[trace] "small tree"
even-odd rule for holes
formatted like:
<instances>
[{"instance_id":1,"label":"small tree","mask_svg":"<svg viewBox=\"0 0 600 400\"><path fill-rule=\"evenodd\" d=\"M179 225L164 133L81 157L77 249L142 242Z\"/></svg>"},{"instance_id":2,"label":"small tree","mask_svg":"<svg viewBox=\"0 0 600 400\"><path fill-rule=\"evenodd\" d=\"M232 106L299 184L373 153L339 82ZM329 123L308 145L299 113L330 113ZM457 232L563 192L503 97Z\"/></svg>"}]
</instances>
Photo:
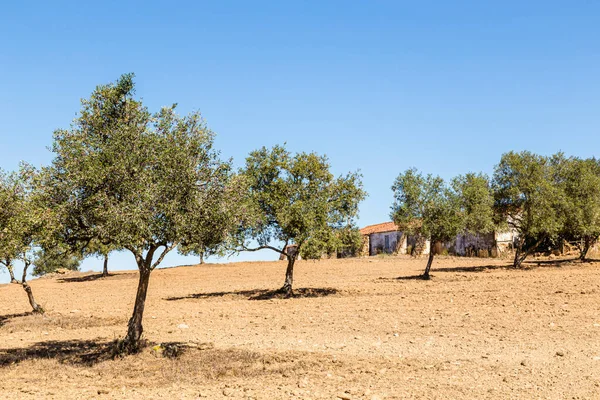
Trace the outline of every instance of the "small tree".
<instances>
[{"instance_id":1,"label":"small tree","mask_svg":"<svg viewBox=\"0 0 600 400\"><path fill-rule=\"evenodd\" d=\"M559 210L562 200L562 188L556 184L555 175L556 167L549 158L524 151L520 153L511 152L504 154L495 169L493 184L495 199L495 207L498 213L517 233L515 256L513 266L519 268L528 255L543 242L556 237L562 228L562 220Z\"/></svg>"},{"instance_id":2,"label":"small tree","mask_svg":"<svg viewBox=\"0 0 600 400\"><path fill-rule=\"evenodd\" d=\"M493 232L496 227L494 209L494 198L489 178L484 174L469 173L453 178L451 183L453 191L458 197L458 203L461 214L463 218L462 225L464 232L477 236Z\"/></svg>"},{"instance_id":3,"label":"small tree","mask_svg":"<svg viewBox=\"0 0 600 400\"><path fill-rule=\"evenodd\" d=\"M20 235L15 231L18 227L16 221L20 213L24 195L23 188L16 173L7 173L1 170L0 171L0 264L6 268L9 273L11 283L19 283L16 278L14 272L14 262L18 256L20 245Z\"/></svg>"},{"instance_id":4,"label":"small tree","mask_svg":"<svg viewBox=\"0 0 600 400\"><path fill-rule=\"evenodd\" d=\"M35 192L37 181L37 170L26 164L22 164L18 173L2 174L0 182L0 203L1 207L0 216L0 260L8 269L11 275L11 282L22 285L33 311L37 313L44 313L44 309L36 302L31 288L27 282L27 273L34 260L35 247L47 243L49 225L48 212L44 205L40 203L40 199ZM23 269L22 278L20 282L14 277L13 264L16 260L23 263Z\"/></svg>"},{"instance_id":5,"label":"small tree","mask_svg":"<svg viewBox=\"0 0 600 400\"><path fill-rule=\"evenodd\" d=\"M313 153L300 153L292 155L282 146L276 146L271 149L262 148L251 153L247 159L245 168L242 172L250 189L246 207L248 214L238 235L237 250L256 251L263 249L269 249L284 255L288 261L284 284L280 291L287 296L292 296L294 263L306 246L311 248L309 254L314 258L326 251L338 232L351 224L358 214L358 204L367 196L362 188L361 177L357 172L335 178L330 171L330 166L327 158ZM252 248L249 241L254 241L259 244Z\"/></svg>"},{"instance_id":6,"label":"small tree","mask_svg":"<svg viewBox=\"0 0 600 400\"><path fill-rule=\"evenodd\" d=\"M108 242L104 242L104 243L99 240L92 240L87 242L83 243L83 247L76 249L76 252L80 254L82 258L83 257L93 256L99 257L103 260L102 277L108 277L109 275L108 267L109 261L109 255L114 251L119 251L124 249L118 247L113 243Z\"/></svg>"},{"instance_id":7,"label":"small tree","mask_svg":"<svg viewBox=\"0 0 600 400\"><path fill-rule=\"evenodd\" d=\"M33 262L34 268L32 273L36 276L39 276L54 272L60 269L65 269L73 271L78 271L82 261L82 257L78 254L72 252L67 245L56 245L51 247L42 247L34 252L34 258Z\"/></svg>"},{"instance_id":8,"label":"small tree","mask_svg":"<svg viewBox=\"0 0 600 400\"><path fill-rule=\"evenodd\" d=\"M597 241L600 236L600 165L597 159L588 159L556 157L555 164L562 164L557 173L558 183L564 194L564 199L560 208L564 215L561 235L565 240L574 241L579 250L581 260L585 260L588 251Z\"/></svg>"},{"instance_id":9,"label":"small tree","mask_svg":"<svg viewBox=\"0 0 600 400\"><path fill-rule=\"evenodd\" d=\"M226 213L230 210L228 193L235 190L230 187L230 164L219 160L218 154L213 148L213 134L206 126L199 113L195 112L185 117L175 114L175 104L152 115L141 102L133 98L134 91L133 74L123 75L116 83L97 87L89 99L82 100L82 108L71 129L55 131L53 150L56 156L49 170L46 195L60 213L65 236L72 243L88 243L96 241L114 248L125 248L134 256L139 272L139 280L133 313L129 321L127 335L118 348L122 352L135 352L139 350L143 331L142 322L149 282L150 274L176 246L190 237L190 226L197 230L214 229L214 225L205 225L215 215L222 225L214 233L211 244L224 241L224 234L232 221Z\"/></svg>"},{"instance_id":10,"label":"small tree","mask_svg":"<svg viewBox=\"0 0 600 400\"><path fill-rule=\"evenodd\" d=\"M453 240L463 227L463 219L460 209L460 204L458 196L446 186L442 178L430 175L424 176L414 168L401 173L396 179L392 187L394 194L394 201L392 208L391 217L401 230L407 233L421 236L429 239L431 244ZM430 279L430 271L434 257L434 251L431 247L426 267L422 279Z\"/></svg>"}]
</instances>

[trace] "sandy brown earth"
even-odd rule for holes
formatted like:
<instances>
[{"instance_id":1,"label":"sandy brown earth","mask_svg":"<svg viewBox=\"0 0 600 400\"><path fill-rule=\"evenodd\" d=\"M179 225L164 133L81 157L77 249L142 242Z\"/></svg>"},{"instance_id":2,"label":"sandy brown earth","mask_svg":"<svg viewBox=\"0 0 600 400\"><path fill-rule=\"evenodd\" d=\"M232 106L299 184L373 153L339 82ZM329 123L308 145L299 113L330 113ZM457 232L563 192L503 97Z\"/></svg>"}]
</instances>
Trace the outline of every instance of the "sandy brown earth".
<instances>
[{"instance_id":1,"label":"sandy brown earth","mask_svg":"<svg viewBox=\"0 0 600 400\"><path fill-rule=\"evenodd\" d=\"M450 258L435 260L432 281L412 279L423 269L425 259L374 257L367 259L304 261L297 263L295 282L301 296L291 299L273 299L268 290L281 286L285 268L284 262L208 265L157 270L152 275L144 323L146 339L154 343L180 343L173 348L183 353L175 358L165 358L149 347L140 354L116 360L109 358L110 341L124 335L137 283L137 272L121 272L104 279L82 274L31 281L31 285L39 302L48 310L46 316L28 315L26 296L18 285L0 285L0 399L69 398L76 399L195 399L199 398L312 399L478 399L485 398L600 399L600 263L555 262L527 264L533 268L517 271L507 269L505 260Z\"/></svg>"}]
</instances>

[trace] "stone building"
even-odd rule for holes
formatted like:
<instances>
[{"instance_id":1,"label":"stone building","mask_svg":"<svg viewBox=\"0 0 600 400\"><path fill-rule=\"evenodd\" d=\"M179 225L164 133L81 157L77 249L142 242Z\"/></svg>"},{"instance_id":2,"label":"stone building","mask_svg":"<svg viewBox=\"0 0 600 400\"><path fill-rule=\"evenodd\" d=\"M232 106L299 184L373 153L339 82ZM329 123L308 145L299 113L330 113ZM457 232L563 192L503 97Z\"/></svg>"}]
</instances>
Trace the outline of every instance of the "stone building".
<instances>
[{"instance_id":1,"label":"stone building","mask_svg":"<svg viewBox=\"0 0 600 400\"><path fill-rule=\"evenodd\" d=\"M363 249L361 255L394 254L406 254L409 245L413 242L417 243L417 239L409 236L400 231L394 222L383 223L372 225L362 228L360 231L363 236ZM423 254L428 254L429 247L427 242L424 246L427 252ZM415 244L413 243L411 248L415 248Z\"/></svg>"},{"instance_id":2,"label":"stone building","mask_svg":"<svg viewBox=\"0 0 600 400\"><path fill-rule=\"evenodd\" d=\"M432 251L436 254L447 254L472 257L497 257L508 252L512 251L517 234L515 230L497 231L486 234L476 234L466 233L460 234L451 242L431 244L429 240L417 235L408 235L403 233L394 222L386 222L365 227L360 230L363 237L363 249L361 255L395 254L427 255Z\"/></svg>"}]
</instances>

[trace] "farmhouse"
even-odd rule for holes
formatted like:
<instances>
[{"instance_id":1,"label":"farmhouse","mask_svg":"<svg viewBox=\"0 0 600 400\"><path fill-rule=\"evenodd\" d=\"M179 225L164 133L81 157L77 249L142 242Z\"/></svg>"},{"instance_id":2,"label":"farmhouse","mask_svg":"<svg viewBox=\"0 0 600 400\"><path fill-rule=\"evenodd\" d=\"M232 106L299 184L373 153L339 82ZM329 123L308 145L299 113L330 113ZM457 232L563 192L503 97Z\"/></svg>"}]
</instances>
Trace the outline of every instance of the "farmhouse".
<instances>
[{"instance_id":1,"label":"farmhouse","mask_svg":"<svg viewBox=\"0 0 600 400\"><path fill-rule=\"evenodd\" d=\"M408 238L403 232L399 231L398 226L393 222L386 222L383 223L372 225L362 228L360 231L363 237L363 247L361 255L375 255L384 253L389 254L407 254Z\"/></svg>"},{"instance_id":2,"label":"farmhouse","mask_svg":"<svg viewBox=\"0 0 600 400\"><path fill-rule=\"evenodd\" d=\"M516 237L516 231L496 231L484 234L476 234L466 233L460 234L451 242L431 244L429 240L417 235L408 235L401 231L393 221L363 227L360 231L363 236L363 243L362 256L382 254L400 254L427 255L431 250L436 254L448 254L473 257L496 257L513 249L513 244Z\"/></svg>"}]
</instances>

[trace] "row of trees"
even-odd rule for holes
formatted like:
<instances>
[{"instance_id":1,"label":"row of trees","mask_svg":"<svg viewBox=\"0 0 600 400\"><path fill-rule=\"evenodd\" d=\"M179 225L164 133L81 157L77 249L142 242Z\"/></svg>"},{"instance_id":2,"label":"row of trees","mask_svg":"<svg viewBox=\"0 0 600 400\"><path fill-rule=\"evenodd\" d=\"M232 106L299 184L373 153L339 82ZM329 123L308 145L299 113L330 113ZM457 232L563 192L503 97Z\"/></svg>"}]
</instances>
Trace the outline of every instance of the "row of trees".
<instances>
[{"instance_id":1,"label":"row of trees","mask_svg":"<svg viewBox=\"0 0 600 400\"><path fill-rule=\"evenodd\" d=\"M231 162L221 160L213 145L214 136L197 111L182 117L175 112L176 104L152 114L135 96L133 74L125 74L115 83L98 86L89 98L83 99L81 111L69 129L55 130L52 149L54 156L52 164L37 170L23 163L19 172L2 174L0 182L0 260L9 271L13 282L22 284L28 295L34 312L44 312L35 301L26 279L28 267L33 264L37 273L48 272L57 266L75 266L87 255L105 256L105 272L109 252L122 249L131 253L139 269L139 280L134 307L125 338L118 343L118 351L126 353L136 352L140 347L143 330L142 321L151 272L160 265L166 255L175 249L185 254L205 255L270 249L285 256L288 262L282 294L292 295L294 263L297 257L320 258L324 252L356 245L358 234L355 224L359 203L365 196L360 175L355 172L334 178L327 158L314 153L291 154L283 145L250 153L242 170L234 171ZM14 276L12 267L17 259L24 263L24 273L20 283ZM289 251L289 244L295 244L295 251Z\"/></svg>"},{"instance_id":2,"label":"row of trees","mask_svg":"<svg viewBox=\"0 0 600 400\"><path fill-rule=\"evenodd\" d=\"M600 236L600 160L566 157L561 153L548 157L525 151L504 153L491 178L483 174L470 173L456 178L447 183L440 177L431 175L425 176L415 169L410 169L399 175L392 186L394 194L391 216L402 230L428 238L432 243L453 241L459 233L482 234L510 229L516 233L515 251L513 266L518 269L529 254L544 245L552 244L562 240L572 243L578 247L582 261ZM434 256L431 251L423 277L427 280Z\"/></svg>"},{"instance_id":3,"label":"row of trees","mask_svg":"<svg viewBox=\"0 0 600 400\"><path fill-rule=\"evenodd\" d=\"M105 273L110 251L131 252L140 273L134 306L125 338L118 343L119 352L136 352L140 347L143 330L142 321L151 273L171 250L201 256L268 249L283 255L288 261L281 294L292 295L294 266L298 255L310 260L335 251L357 250L361 245L361 237L355 225L359 204L366 196L358 172L334 177L326 157L313 153L291 153L283 146L257 149L249 155L239 172L213 148L214 135L197 112L180 117L174 105L152 113L135 96L133 74L126 74L114 83L98 86L89 98L82 100L82 109L70 128L54 131L53 163L38 170L24 163L17 172L0 174L0 262L9 270L12 282L22 284L34 311L43 312L26 281L28 268L33 265L35 274L53 271L57 266L76 268L84 257L97 254L105 258ZM542 243L561 237L581 244L582 258L600 233L600 167L598 161L567 158L560 154L549 157L513 152L504 154L491 179L482 174L466 174L446 183L440 178L411 169L399 175L394 184L393 219L404 231L421 235L435 242L452 240L459 232L483 233L508 226L519 232L514 265L518 268L528 254ZM25 268L20 282L14 277L13 264L19 259ZM428 278L434 255L430 254L424 276Z\"/></svg>"}]
</instances>

